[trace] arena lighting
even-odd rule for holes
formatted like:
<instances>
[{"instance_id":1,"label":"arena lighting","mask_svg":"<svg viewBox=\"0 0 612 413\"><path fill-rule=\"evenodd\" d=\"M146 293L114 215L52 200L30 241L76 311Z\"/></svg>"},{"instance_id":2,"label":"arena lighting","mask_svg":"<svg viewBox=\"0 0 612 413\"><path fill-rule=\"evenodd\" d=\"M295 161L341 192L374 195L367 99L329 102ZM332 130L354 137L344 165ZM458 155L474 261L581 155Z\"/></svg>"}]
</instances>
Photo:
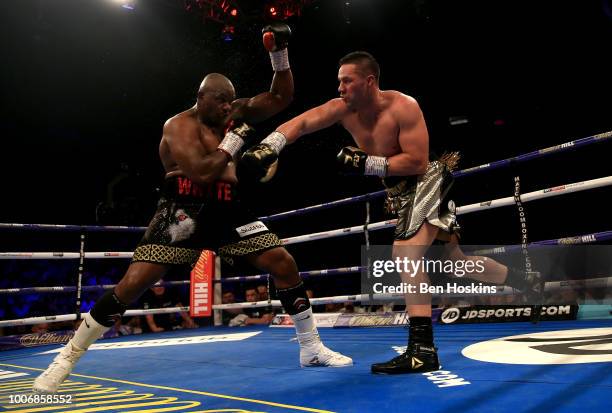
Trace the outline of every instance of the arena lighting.
<instances>
[{"instance_id":1,"label":"arena lighting","mask_svg":"<svg viewBox=\"0 0 612 413\"><path fill-rule=\"evenodd\" d=\"M312 3L312 0L272 0L274 1L267 2L262 10L264 14L274 19L280 19L285 20L294 16L300 16L304 7Z\"/></svg>"},{"instance_id":2,"label":"arena lighting","mask_svg":"<svg viewBox=\"0 0 612 413\"><path fill-rule=\"evenodd\" d=\"M186 11L196 13L200 15L204 24L210 21L222 24L221 27L230 26L237 28L242 24L249 21L265 18L275 20L284 20L301 15L303 8L313 3L313 0L268 0L259 5L247 4L250 0L180 0L183 6ZM111 0L116 2L125 1L129 0Z\"/></svg>"},{"instance_id":3,"label":"arena lighting","mask_svg":"<svg viewBox=\"0 0 612 413\"><path fill-rule=\"evenodd\" d=\"M465 116L450 116L449 119L449 124L452 126L456 126L460 125L467 124L469 123L469 119Z\"/></svg>"},{"instance_id":4,"label":"arena lighting","mask_svg":"<svg viewBox=\"0 0 612 413\"><path fill-rule=\"evenodd\" d=\"M242 16L242 12L237 0L181 0L186 11L200 14L203 22L212 21L224 24L235 24L234 20Z\"/></svg>"},{"instance_id":5,"label":"arena lighting","mask_svg":"<svg viewBox=\"0 0 612 413\"><path fill-rule=\"evenodd\" d=\"M351 3L349 0L345 0L343 3L342 12L344 20L346 24L350 24L351 22L351 12L350 14L351 7Z\"/></svg>"},{"instance_id":6,"label":"arena lighting","mask_svg":"<svg viewBox=\"0 0 612 413\"><path fill-rule=\"evenodd\" d=\"M235 32L235 27L230 25L227 25L223 28L222 33L222 37L223 41L227 42L231 42L233 40Z\"/></svg>"},{"instance_id":7,"label":"arena lighting","mask_svg":"<svg viewBox=\"0 0 612 413\"><path fill-rule=\"evenodd\" d=\"M128 10L134 10L135 8L135 0L112 0L113 3L117 4L121 7Z\"/></svg>"}]
</instances>

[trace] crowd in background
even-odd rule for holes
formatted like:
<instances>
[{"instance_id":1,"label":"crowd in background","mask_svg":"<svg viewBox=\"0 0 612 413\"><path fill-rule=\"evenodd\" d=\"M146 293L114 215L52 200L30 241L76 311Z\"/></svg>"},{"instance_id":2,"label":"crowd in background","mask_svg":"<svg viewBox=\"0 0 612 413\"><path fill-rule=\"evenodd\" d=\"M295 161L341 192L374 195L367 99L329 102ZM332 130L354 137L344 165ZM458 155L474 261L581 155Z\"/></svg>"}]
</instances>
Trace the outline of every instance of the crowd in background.
<instances>
[{"instance_id":1,"label":"crowd in background","mask_svg":"<svg viewBox=\"0 0 612 413\"><path fill-rule=\"evenodd\" d=\"M67 286L74 285L75 264L68 261L49 261L38 260L29 262L19 261L3 261L0 267L5 276L0 279L0 289L21 288L28 286ZM0 319L5 320L75 313L76 297L75 292L53 293L3 294L0 309ZM180 313L122 317L106 336L116 336L166 331L212 325L212 317L192 319L186 311ZM164 287L156 286L147 291L131 308L145 309L154 308L179 307L189 304L189 294L188 285L174 286ZM282 309L268 306L253 308L222 310L222 323L227 326L268 325ZM257 284L243 283L223 286L222 304L263 301L275 299L274 290L268 291L268 285L264 282ZM350 302L312 306L315 313L349 313L402 311L404 307L401 302L373 306ZM546 299L547 303L576 304L584 300L594 304L610 299L610 295L600 289L581 292L565 290L547 294ZM84 287L111 285L120 279L123 269L108 262L101 266L100 271L85 271L82 278ZM14 326L0 329L0 335L11 335L66 330L78 327L78 322L67 322L49 323L45 322L29 326ZM475 302L471 300L469 304L490 305L520 305L521 301L516 295L496 297L481 297ZM315 298L315 289L318 297L337 295L334 284L314 283L306 280L307 290L310 299ZM80 312L88 312L103 292L102 288L94 288L82 292ZM468 304L454 299L443 299L436 304L442 306Z\"/></svg>"}]
</instances>

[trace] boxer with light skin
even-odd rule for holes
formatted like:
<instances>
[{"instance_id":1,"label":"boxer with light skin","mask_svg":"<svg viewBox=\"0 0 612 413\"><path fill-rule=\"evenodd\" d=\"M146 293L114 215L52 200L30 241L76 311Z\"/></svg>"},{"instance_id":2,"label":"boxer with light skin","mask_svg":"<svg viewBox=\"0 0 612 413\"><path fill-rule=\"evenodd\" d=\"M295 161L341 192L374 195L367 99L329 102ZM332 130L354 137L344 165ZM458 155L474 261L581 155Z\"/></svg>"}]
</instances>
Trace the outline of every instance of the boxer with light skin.
<instances>
[{"instance_id":1,"label":"boxer with light skin","mask_svg":"<svg viewBox=\"0 0 612 413\"><path fill-rule=\"evenodd\" d=\"M305 112L281 125L260 143L246 151L242 157L242 161L251 174L263 182L270 180L276 171L280 150L300 137L337 124L342 125L352 136L358 147L344 147L337 156L340 172L347 174L380 176L387 190L386 209L398 217L393 246L393 256L419 261L437 238L445 244L445 254L450 260L477 261L484 257L465 256L458 245L454 204L449 203L448 192L452 184L452 172L459 158L458 153L450 153L430 162L428 131L422 111L414 98L394 90L379 89L380 68L373 56L366 52L359 51L348 54L339 61L338 79L340 96ZM387 362L372 365L372 372L385 374L416 373L438 370L440 366L434 345L431 317L431 295L425 293L405 294L406 310L410 318L408 347L405 353ZM505 266L491 259L486 259L484 272L466 274L467 278L512 286L522 291L534 288L540 282L528 274ZM401 274L403 282L416 286L429 282L428 274L422 270L414 274Z\"/></svg>"}]
</instances>

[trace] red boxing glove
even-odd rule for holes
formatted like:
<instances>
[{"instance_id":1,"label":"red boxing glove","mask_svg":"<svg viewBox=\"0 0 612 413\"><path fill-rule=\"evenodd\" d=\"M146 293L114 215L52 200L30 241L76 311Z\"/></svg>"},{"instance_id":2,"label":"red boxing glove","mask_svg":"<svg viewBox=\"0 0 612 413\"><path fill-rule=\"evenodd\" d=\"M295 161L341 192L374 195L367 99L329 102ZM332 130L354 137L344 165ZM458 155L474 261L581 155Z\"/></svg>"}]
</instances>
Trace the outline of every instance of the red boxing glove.
<instances>
[{"instance_id":1,"label":"red boxing glove","mask_svg":"<svg viewBox=\"0 0 612 413\"><path fill-rule=\"evenodd\" d=\"M263 35L263 43L265 48L269 51L270 51L274 50L275 46L276 46L274 33L270 32L264 32Z\"/></svg>"},{"instance_id":2,"label":"red boxing glove","mask_svg":"<svg viewBox=\"0 0 612 413\"><path fill-rule=\"evenodd\" d=\"M284 23L276 22L269 25L265 26L262 30L263 37L262 38L264 46L269 52L274 52L279 51L287 47L288 41L291 35L291 30L289 26Z\"/></svg>"}]
</instances>

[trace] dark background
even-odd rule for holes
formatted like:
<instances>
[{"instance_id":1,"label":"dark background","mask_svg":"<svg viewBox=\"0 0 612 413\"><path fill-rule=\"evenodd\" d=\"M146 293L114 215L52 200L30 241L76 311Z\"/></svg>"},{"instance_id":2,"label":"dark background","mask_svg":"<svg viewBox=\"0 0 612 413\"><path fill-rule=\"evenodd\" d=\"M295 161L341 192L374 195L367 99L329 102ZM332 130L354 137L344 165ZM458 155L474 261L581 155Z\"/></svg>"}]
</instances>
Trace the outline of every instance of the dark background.
<instances>
[{"instance_id":1,"label":"dark background","mask_svg":"<svg viewBox=\"0 0 612 413\"><path fill-rule=\"evenodd\" d=\"M107 199L107 186L127 164L137 184L126 188L139 212L131 215L106 215L107 223L146 225L155 206L156 192L163 175L157 152L163 121L195 104L195 91L204 75L215 70L232 78L240 97L248 97L268 89L272 74L269 59L260 42L260 29L267 20L264 1L243 0L233 42L222 41L221 26L185 9L181 0L140 0L132 12L108 0L10 0L0 2L1 86L2 92L0 166L0 222L96 224L96 206ZM306 109L337 96L337 60L348 52L361 49L372 52L382 66L381 88L403 91L419 100L428 123L432 150L461 150L465 168L612 130L612 71L608 62L612 40L612 9L609 1L429 1L353 0L348 7L343 0L310 1L300 16L288 19L294 33L288 50L296 84L295 100L289 109L257 128L263 138L279 124ZM282 152L278 176L268 185L250 185L244 190L256 213L264 215L381 189L378 179L339 176L334 169L335 153L353 140L344 129L334 127L304 138ZM457 181L455 198L458 205L512 195L514 174L521 175L524 192L611 174L609 142ZM610 230L608 187L529 203L527 208L531 241ZM514 206L461 217L466 244L503 244L521 241ZM303 270L357 264L362 237L354 236L289 247ZM365 218L362 205L285 220L271 226L282 237L359 224ZM41 234L1 231L2 250L78 251L77 235ZM139 236L90 235L88 250L132 250ZM389 243L391 232L382 230L372 236L372 242ZM466 117L469 123L452 127L450 117ZM382 219L380 202L373 203L373 220Z\"/></svg>"}]
</instances>

